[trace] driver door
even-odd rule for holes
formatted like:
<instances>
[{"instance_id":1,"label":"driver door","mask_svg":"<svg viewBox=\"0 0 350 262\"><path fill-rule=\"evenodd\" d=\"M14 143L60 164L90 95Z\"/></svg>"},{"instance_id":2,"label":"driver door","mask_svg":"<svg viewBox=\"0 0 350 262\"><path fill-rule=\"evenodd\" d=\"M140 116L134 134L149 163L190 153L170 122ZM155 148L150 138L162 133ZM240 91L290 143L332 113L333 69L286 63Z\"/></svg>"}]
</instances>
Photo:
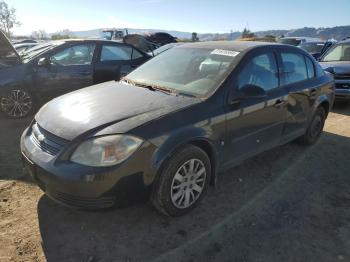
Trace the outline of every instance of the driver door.
<instances>
[{"instance_id":1,"label":"driver door","mask_svg":"<svg viewBox=\"0 0 350 262\"><path fill-rule=\"evenodd\" d=\"M38 66L35 79L35 83L43 97L43 99L47 101L51 99L69 92L77 90L81 88L89 86L93 84L93 60L95 47L95 43L87 43L83 44L79 44L71 45L52 54L48 59L49 61L44 66Z\"/></svg>"},{"instance_id":2,"label":"driver door","mask_svg":"<svg viewBox=\"0 0 350 262\"><path fill-rule=\"evenodd\" d=\"M287 110L286 108L287 90L279 85L279 79L278 68L275 54L270 51L256 54L248 58L239 71L231 86L232 90L227 109L227 154L227 163L239 162L256 154L271 148L279 144L286 117ZM242 93L244 89L252 86L257 86L263 90L264 95L255 96L250 94L248 89L246 94Z\"/></svg>"}]
</instances>

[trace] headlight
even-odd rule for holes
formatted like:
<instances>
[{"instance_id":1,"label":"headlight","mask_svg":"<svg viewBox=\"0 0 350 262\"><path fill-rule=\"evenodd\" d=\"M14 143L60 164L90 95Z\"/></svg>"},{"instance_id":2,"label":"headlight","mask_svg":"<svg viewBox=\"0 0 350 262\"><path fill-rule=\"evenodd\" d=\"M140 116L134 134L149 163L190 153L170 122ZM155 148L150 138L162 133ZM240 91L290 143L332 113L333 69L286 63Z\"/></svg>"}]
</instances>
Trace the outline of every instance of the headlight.
<instances>
[{"instance_id":1,"label":"headlight","mask_svg":"<svg viewBox=\"0 0 350 262\"><path fill-rule=\"evenodd\" d=\"M85 141L78 146L71 157L71 161L77 163L84 165L98 167L112 166L118 164L126 159L134 152L139 148L143 141L140 139L132 136L126 135L110 135L101 137L93 138Z\"/></svg>"}]
</instances>

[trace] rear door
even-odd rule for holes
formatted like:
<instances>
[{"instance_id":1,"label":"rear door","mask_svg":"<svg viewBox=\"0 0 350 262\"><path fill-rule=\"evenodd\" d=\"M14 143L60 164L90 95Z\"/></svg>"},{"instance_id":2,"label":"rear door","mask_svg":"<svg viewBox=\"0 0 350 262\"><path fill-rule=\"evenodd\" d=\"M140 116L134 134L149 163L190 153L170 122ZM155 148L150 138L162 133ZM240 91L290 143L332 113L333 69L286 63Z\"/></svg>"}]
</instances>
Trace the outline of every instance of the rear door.
<instances>
[{"instance_id":1,"label":"rear door","mask_svg":"<svg viewBox=\"0 0 350 262\"><path fill-rule=\"evenodd\" d=\"M314 65L310 58L304 54L287 50L280 52L280 59L282 67L281 81L281 85L288 90L288 97L287 116L285 128L283 134L283 139L287 141L299 136L303 134L307 127L309 115L312 106L321 91L317 87L317 80L315 77L315 70Z\"/></svg>"},{"instance_id":2,"label":"rear door","mask_svg":"<svg viewBox=\"0 0 350 262\"><path fill-rule=\"evenodd\" d=\"M79 43L66 45L52 52L47 58L50 62L46 65L37 67L35 78L35 86L39 89L45 100L48 100L57 96L89 86L93 84L93 62L94 52L96 45L93 43L87 42L89 43Z\"/></svg>"},{"instance_id":3,"label":"rear door","mask_svg":"<svg viewBox=\"0 0 350 262\"><path fill-rule=\"evenodd\" d=\"M146 61L149 58L142 53L136 49L131 46L126 44L112 43L102 43L99 50L99 54L97 60L95 64L94 81L95 83L99 83L112 80L118 80Z\"/></svg>"},{"instance_id":4,"label":"rear door","mask_svg":"<svg viewBox=\"0 0 350 262\"><path fill-rule=\"evenodd\" d=\"M232 87L234 95L230 95L229 98L227 109L227 163L232 163L240 161L279 144L286 117L286 104L287 90L280 86L278 64L276 58L276 54L272 51L260 51L251 54L240 67L236 77L233 81ZM241 89L247 85L255 85L265 90L266 95L261 97L251 97L248 95L241 95Z\"/></svg>"}]
</instances>

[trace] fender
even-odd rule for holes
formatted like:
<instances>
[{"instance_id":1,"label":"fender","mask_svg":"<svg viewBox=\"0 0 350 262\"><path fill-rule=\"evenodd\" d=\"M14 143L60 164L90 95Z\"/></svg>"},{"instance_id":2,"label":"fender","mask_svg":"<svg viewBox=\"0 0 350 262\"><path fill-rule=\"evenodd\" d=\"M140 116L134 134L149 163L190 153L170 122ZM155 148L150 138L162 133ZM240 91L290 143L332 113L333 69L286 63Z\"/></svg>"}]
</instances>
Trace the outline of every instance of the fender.
<instances>
[{"instance_id":1,"label":"fender","mask_svg":"<svg viewBox=\"0 0 350 262\"><path fill-rule=\"evenodd\" d=\"M217 145L209 138L209 134L202 128L192 126L190 127L186 127L171 133L171 135L167 137L163 141L159 141L159 139L154 139L149 142L156 145L157 149L154 153L152 157L152 167L158 172L157 177L160 172L162 167L170 157L176 153L179 149L185 145L190 144L195 144L204 143L210 147L211 155L208 155L212 162L212 173L214 180L215 181L217 167L218 151Z\"/></svg>"},{"instance_id":2,"label":"fender","mask_svg":"<svg viewBox=\"0 0 350 262\"><path fill-rule=\"evenodd\" d=\"M317 98L312 107L308 116L308 122L309 124L311 120L317 109L322 103L326 102L328 104L328 108L326 113L327 113L331 110L333 103L334 99L333 99L329 97L331 95L323 94Z\"/></svg>"}]
</instances>

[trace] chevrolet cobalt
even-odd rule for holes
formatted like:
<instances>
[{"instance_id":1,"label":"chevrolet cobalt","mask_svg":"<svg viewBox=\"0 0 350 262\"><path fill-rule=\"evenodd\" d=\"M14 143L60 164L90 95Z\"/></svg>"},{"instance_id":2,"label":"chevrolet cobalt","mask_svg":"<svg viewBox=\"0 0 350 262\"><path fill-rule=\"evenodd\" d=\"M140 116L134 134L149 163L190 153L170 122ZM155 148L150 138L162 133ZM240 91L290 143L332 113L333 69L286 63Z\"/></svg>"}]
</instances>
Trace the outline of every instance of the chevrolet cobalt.
<instances>
[{"instance_id":1,"label":"chevrolet cobalt","mask_svg":"<svg viewBox=\"0 0 350 262\"><path fill-rule=\"evenodd\" d=\"M292 46L251 42L204 42L177 46L153 58L118 82L108 82L76 91L54 99L42 107L21 137L21 149L25 169L48 196L62 204L83 209L95 209L111 207L129 197L144 196L147 191L154 206L165 215L180 216L194 208L204 196L209 185L215 183L218 173L240 163L244 160L261 152L296 139L307 145L315 143L322 133L325 120L334 100L334 83L332 77L323 71L313 57L301 49Z\"/></svg>"}]
</instances>

